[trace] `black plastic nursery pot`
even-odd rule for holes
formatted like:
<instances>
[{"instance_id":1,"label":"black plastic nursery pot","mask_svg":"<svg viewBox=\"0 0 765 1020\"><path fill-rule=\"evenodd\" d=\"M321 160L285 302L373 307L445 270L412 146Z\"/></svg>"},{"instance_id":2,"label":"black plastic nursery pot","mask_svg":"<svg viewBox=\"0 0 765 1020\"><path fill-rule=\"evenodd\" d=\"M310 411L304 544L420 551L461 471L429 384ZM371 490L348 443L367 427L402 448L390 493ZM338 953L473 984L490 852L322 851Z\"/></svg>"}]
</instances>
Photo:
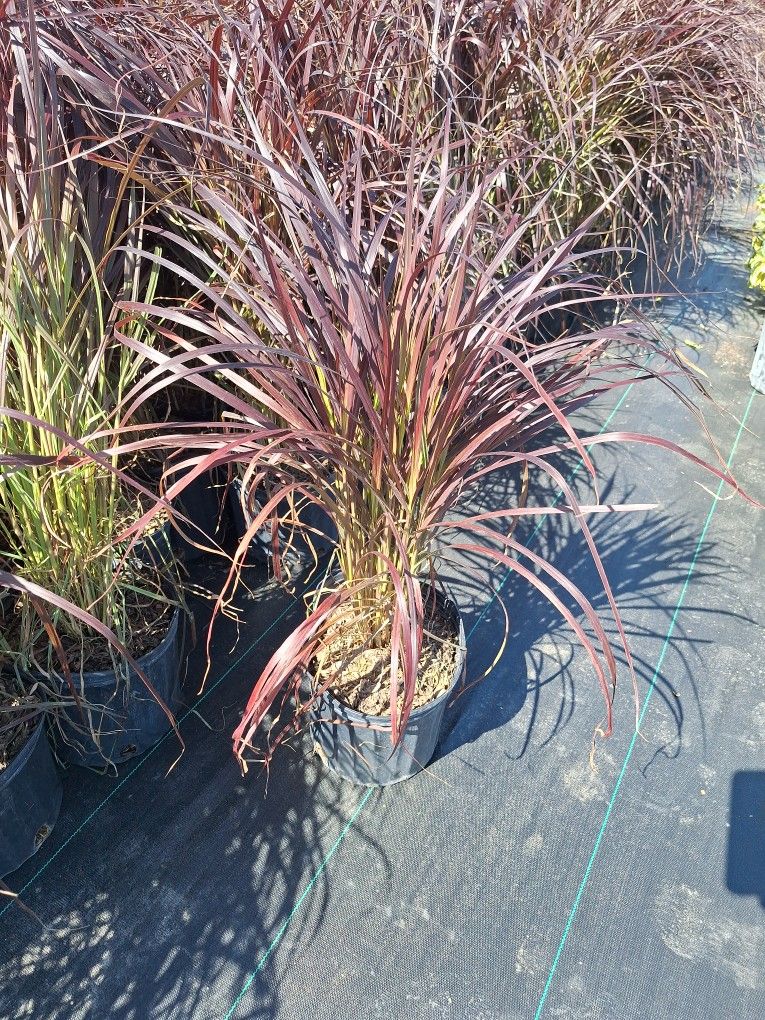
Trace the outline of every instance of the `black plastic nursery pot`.
<instances>
[{"instance_id":1,"label":"black plastic nursery pot","mask_svg":"<svg viewBox=\"0 0 765 1020\"><path fill-rule=\"evenodd\" d=\"M206 553L206 548L221 543L224 532L225 522L220 519L220 503L214 504L216 497L205 484L203 480L196 480L188 486L189 493L184 492L183 502L179 501L179 509L188 521L179 522L183 534L168 520L159 527L142 535L135 543L131 551L144 564L159 569L171 566L177 561L187 565L199 561ZM187 535L194 540L189 542Z\"/></svg>"},{"instance_id":2,"label":"black plastic nursery pot","mask_svg":"<svg viewBox=\"0 0 765 1020\"><path fill-rule=\"evenodd\" d=\"M74 764L89 766L117 765L149 750L172 728L168 716L149 691L140 676L132 668L127 677L119 676L112 670L86 672L73 678L83 701L83 718L75 704L59 714L57 752L62 759ZM138 664L166 706L175 714L180 705L181 609L176 609L167 632L158 646L138 659Z\"/></svg>"},{"instance_id":3,"label":"black plastic nursery pot","mask_svg":"<svg viewBox=\"0 0 765 1020\"><path fill-rule=\"evenodd\" d=\"M185 519L176 526L167 518L163 524L143 534L135 543L132 550L133 554L149 565L161 567L176 558L187 564L195 562L204 556L206 548L221 544L226 536L228 517L228 502L223 495L226 491L225 472L218 468L214 468L193 479L177 498L177 509ZM143 471L147 477L140 476L139 480L157 494L160 490L162 474L166 464L163 460L161 468ZM199 455L206 451L192 450L185 451L187 456Z\"/></svg>"},{"instance_id":4,"label":"black plastic nursery pot","mask_svg":"<svg viewBox=\"0 0 765 1020\"><path fill-rule=\"evenodd\" d=\"M337 531L333 520L321 506L313 502L307 502L299 511L299 520L310 536L310 541L299 533L298 527L291 536L287 528L279 528L279 539L283 548L289 540L290 549L289 555L299 562L312 562L314 558L313 548L317 557L324 555L335 546ZM229 488L229 497L232 521L236 537L239 542L245 535L254 518L244 500L241 479L235 479ZM257 532L250 542L248 553L248 563L268 563L272 553L271 527L267 524ZM253 501L254 509L261 507L260 497L266 495L258 490ZM287 502L278 506L277 512L283 514L288 512Z\"/></svg>"},{"instance_id":5,"label":"black plastic nursery pot","mask_svg":"<svg viewBox=\"0 0 765 1020\"><path fill-rule=\"evenodd\" d=\"M151 531L142 534L133 546L131 552L135 557L148 566L160 569L173 563L175 559L175 553L173 547L173 530L170 522L166 521L163 525Z\"/></svg>"},{"instance_id":6,"label":"black plastic nursery pot","mask_svg":"<svg viewBox=\"0 0 765 1020\"><path fill-rule=\"evenodd\" d=\"M178 498L179 509L187 520L178 523L182 531L172 528L172 543L180 559L187 564L196 562L205 555L205 547L221 545L225 537L226 527L226 507L222 498L222 493L225 489L218 477L218 473L210 472L201 475L189 483Z\"/></svg>"},{"instance_id":7,"label":"black plastic nursery pot","mask_svg":"<svg viewBox=\"0 0 765 1020\"><path fill-rule=\"evenodd\" d=\"M62 786L49 745L44 720L40 719L22 749L0 775L0 878L16 870L37 851L52 830L58 816L62 798Z\"/></svg>"},{"instance_id":8,"label":"black plastic nursery pot","mask_svg":"<svg viewBox=\"0 0 765 1020\"><path fill-rule=\"evenodd\" d=\"M438 593L438 598L456 622L458 648L453 679L448 689L433 701L412 711L404 734L395 750L392 743L390 716L373 716L353 709L336 698L327 690L311 709L311 726L315 747L330 768L343 778L358 785L383 787L397 783L416 775L428 765L435 752L446 707L456 688L464 676L466 660L464 627L456 605Z\"/></svg>"}]
</instances>

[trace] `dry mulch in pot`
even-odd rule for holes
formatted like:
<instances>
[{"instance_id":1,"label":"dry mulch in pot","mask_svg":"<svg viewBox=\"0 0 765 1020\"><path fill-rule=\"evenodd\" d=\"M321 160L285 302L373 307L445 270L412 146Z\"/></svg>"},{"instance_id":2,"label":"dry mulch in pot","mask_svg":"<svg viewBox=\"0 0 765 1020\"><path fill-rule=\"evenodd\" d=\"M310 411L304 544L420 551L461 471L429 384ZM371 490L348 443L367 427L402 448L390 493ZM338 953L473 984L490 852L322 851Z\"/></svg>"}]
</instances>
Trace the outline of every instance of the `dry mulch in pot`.
<instances>
[{"instance_id":1,"label":"dry mulch in pot","mask_svg":"<svg viewBox=\"0 0 765 1020\"><path fill-rule=\"evenodd\" d=\"M338 700L357 711L375 716L390 716L390 646L370 647L369 627L354 619L348 607L343 607L331 625L323 648L319 655L323 677L336 676L329 689ZM448 690L454 679L458 650L458 636L453 617L435 600L426 600L424 631L413 709L425 706Z\"/></svg>"},{"instance_id":2,"label":"dry mulch in pot","mask_svg":"<svg viewBox=\"0 0 765 1020\"><path fill-rule=\"evenodd\" d=\"M146 597L138 597L128 607L127 615L128 627L127 649L133 658L137 659L153 650L160 644L167 633L175 608L173 604ZM69 668L75 673L111 670L120 659L118 653L110 647L106 639L94 634L85 645L65 644ZM53 660L53 666L60 674L60 666Z\"/></svg>"}]
</instances>

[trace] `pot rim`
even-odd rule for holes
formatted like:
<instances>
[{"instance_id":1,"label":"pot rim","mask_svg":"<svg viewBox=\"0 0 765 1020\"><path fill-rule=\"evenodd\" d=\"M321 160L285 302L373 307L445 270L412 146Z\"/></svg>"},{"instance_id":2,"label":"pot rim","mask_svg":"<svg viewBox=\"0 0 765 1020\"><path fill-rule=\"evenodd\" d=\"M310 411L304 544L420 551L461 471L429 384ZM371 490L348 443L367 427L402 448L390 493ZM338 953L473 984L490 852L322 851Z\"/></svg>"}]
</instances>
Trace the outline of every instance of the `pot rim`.
<instances>
[{"instance_id":1,"label":"pot rim","mask_svg":"<svg viewBox=\"0 0 765 1020\"><path fill-rule=\"evenodd\" d=\"M177 634L180 619L181 607L176 606L168 628L160 643L135 660L139 666L143 667L162 655L170 645ZM78 673L73 672L72 677L75 682L78 677L82 680L80 686L105 686L114 682L117 677L115 670L109 670L85 671ZM60 674L56 673L56 677L61 679Z\"/></svg>"}]
</instances>

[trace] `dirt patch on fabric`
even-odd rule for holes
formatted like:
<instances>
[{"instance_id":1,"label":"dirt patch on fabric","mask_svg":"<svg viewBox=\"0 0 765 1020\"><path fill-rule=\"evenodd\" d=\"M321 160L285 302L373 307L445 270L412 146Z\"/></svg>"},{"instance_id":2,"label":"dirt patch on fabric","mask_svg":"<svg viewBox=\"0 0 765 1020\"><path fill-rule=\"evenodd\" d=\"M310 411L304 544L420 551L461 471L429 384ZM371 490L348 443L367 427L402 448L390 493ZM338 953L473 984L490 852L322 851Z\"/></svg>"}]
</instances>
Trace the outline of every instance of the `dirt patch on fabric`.
<instances>
[{"instance_id":1,"label":"dirt patch on fabric","mask_svg":"<svg viewBox=\"0 0 765 1020\"><path fill-rule=\"evenodd\" d=\"M376 716L390 715L390 647L369 647L368 629L353 622L346 609L333 623L320 656L322 674L325 678L333 674L336 679L328 688L338 700L357 711ZM453 682L458 653L458 634L453 617L436 601L427 606L423 638L413 709L426 705L447 691Z\"/></svg>"},{"instance_id":2,"label":"dirt patch on fabric","mask_svg":"<svg viewBox=\"0 0 765 1020\"><path fill-rule=\"evenodd\" d=\"M655 902L655 916L659 933L666 946L679 957L730 976L738 987L754 991L765 989L765 977L761 963L765 949L765 935L760 927L744 924L738 919L721 912L718 904L697 890L683 884L663 885Z\"/></svg>"},{"instance_id":3,"label":"dirt patch on fabric","mask_svg":"<svg viewBox=\"0 0 765 1020\"><path fill-rule=\"evenodd\" d=\"M737 336L724 335L713 354L715 362L720 365L749 369L753 358L756 342L748 342Z\"/></svg>"}]
</instances>

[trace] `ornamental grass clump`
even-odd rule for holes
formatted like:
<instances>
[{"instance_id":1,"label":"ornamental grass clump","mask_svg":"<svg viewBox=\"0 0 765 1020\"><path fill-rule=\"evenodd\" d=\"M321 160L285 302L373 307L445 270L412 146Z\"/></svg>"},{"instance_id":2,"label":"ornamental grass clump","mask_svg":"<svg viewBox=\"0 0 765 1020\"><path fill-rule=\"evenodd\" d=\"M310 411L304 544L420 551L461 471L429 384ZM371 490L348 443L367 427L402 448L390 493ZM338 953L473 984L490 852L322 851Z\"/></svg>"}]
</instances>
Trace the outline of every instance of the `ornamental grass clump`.
<instances>
[{"instance_id":1,"label":"ornamental grass clump","mask_svg":"<svg viewBox=\"0 0 765 1020\"><path fill-rule=\"evenodd\" d=\"M243 218L256 212L268 218L268 191L258 186L263 176L262 165L248 158L255 128L265 136L275 151L300 159L294 128L296 118L314 139L314 152L323 151L324 165L342 165L343 115L351 124L361 93L350 79L343 88L338 80L355 52L345 39L342 57L336 54L338 26L346 22L331 6L322 7L305 23L292 1L273 13L263 4L240 10L222 9L211 3L195 8L194 16L162 11L147 12L144 4L123 3L107 10L96 4L82 4L74 13L54 0L40 8L40 37L45 55L56 69L62 94L82 112L94 138L94 156L140 180L153 199L176 200L227 229L232 212ZM177 241L181 224L187 231L185 255L208 240L188 216L183 222L174 219L166 243ZM325 103L338 114L327 127ZM160 216L172 206L163 204L157 209ZM214 255L225 255L225 249L214 248ZM345 59L342 72L336 64Z\"/></svg>"},{"instance_id":2,"label":"ornamental grass clump","mask_svg":"<svg viewBox=\"0 0 765 1020\"><path fill-rule=\"evenodd\" d=\"M340 689L350 661L372 650L382 650L393 741L400 739L419 694L429 587L437 585L440 566L465 555L501 564L544 593L583 642L604 696L603 735L611 732L616 658L602 623L588 598L513 532L518 518L570 513L582 530L601 579L627 662L631 660L619 613L587 522L589 514L633 510L599 503L590 449L597 443L632 441L680 449L657 436L579 435L572 412L594 398L652 378L664 382L686 401L678 384L689 372L663 344L627 324L585 330L541 344L528 340L529 324L565 303L572 291L605 301L608 288L587 268L590 254L579 250L590 223L509 275L498 270L515 262L529 224L517 218L498 239L488 199L498 172L454 174L448 130L427 149L413 148L400 175L365 181L361 148L343 180L329 184L304 137L299 165L280 158L262 137L251 155L268 170L270 203L279 213L279 229L256 217L222 234L215 222L194 224L231 248L211 282L195 281L202 300L173 308L125 301L124 312L160 324L166 347L161 351L126 337L128 346L156 364L124 399L130 414L150 392L179 378L193 380L228 409L216 436L198 435L193 442L209 451L195 471L218 464L246 466L254 483L268 481L269 498L241 541L217 608L227 603L249 541L284 499L298 495L322 507L338 531L334 558L304 621L273 655L256 683L233 741L241 762L252 754L258 725L297 696L292 723L277 732L270 749L301 721L320 692ZM563 491L560 505L525 506L522 491L504 507L471 513L470 499L496 473L514 471L544 475ZM591 501L583 503L561 475L555 458L568 451L580 457L595 489ZM354 647L337 648L337 638L354 620ZM313 675L312 694L301 701L298 691L307 670ZM167 446L190 444L189 434L167 432ZM647 350L656 352L650 370L640 363ZM709 469L735 486L725 467ZM178 494L189 479L179 479L167 494Z\"/></svg>"},{"instance_id":3,"label":"ornamental grass clump","mask_svg":"<svg viewBox=\"0 0 765 1020\"><path fill-rule=\"evenodd\" d=\"M277 151L297 155L278 78L282 77L327 173L348 159L349 123L365 126L377 166L441 135L449 108L452 165L463 170L492 163L505 167L487 197L502 215L528 215L528 245L542 246L565 237L587 220L590 226L589 248L619 249L611 265L642 252L657 260L694 248L718 198L738 181L747 180L757 160L765 101L762 62L765 51L765 12L756 0L615 1L547 0L451 3L422 0L417 3L286 4L272 12L262 7L248 24L230 15L200 20L197 41L186 40L185 53L208 53L211 97L206 105L210 124L229 125L251 108ZM249 50L239 40L242 32L250 42ZM206 32L216 43L203 45Z\"/></svg>"},{"instance_id":4,"label":"ornamental grass clump","mask_svg":"<svg viewBox=\"0 0 765 1020\"><path fill-rule=\"evenodd\" d=\"M173 281L169 293L122 294L113 336L148 367L118 394L119 421L136 423L164 388L193 384L225 409L219 421L168 425L149 437L125 431L109 455L165 446L189 469L166 490L171 501L195 478L218 465L239 473L255 501L215 611L232 600L250 540L270 521L276 575L287 561L297 503L312 503L330 519L335 551L305 620L272 657L256 683L233 743L242 763L253 754L258 725L294 700L292 721L270 731L266 757L329 689L353 701L354 663L374 657L379 711L387 705L394 744L400 741L413 707L429 696L423 668L435 644L455 646L433 620L430 595L450 561L481 558L506 567L543 593L581 639L606 703L600 733L611 733L617 655L592 604L566 577L524 543L514 527L523 517L569 514L581 529L602 582L628 671L632 667L619 613L587 522L590 514L633 510L600 502L591 448L598 443L644 442L699 460L656 435L580 435L573 414L592 399L653 378L695 410L687 393L702 386L670 349L637 322L610 323L622 264L644 251L656 268L662 244L691 243L706 222L713 192L750 166L763 102L757 57L764 17L752 0L615 1L399 2L378 5L286 2L283 6L168 8L146 14L144 5L59 4L53 0L38 7L43 52L56 68L56 84L89 126L89 158L150 195L143 236L123 237L119 250L149 278ZM492 511L471 510L476 493L498 472L519 475L517 494ZM561 454L579 457L592 484L592 497L578 498L558 469ZM527 478L535 472L561 488L560 503L527 507ZM153 505L128 530L135 536L159 511ZM723 464L708 469L735 488ZM313 678L307 699L299 693L306 673Z\"/></svg>"},{"instance_id":5,"label":"ornamental grass clump","mask_svg":"<svg viewBox=\"0 0 765 1020\"><path fill-rule=\"evenodd\" d=\"M136 559L118 538L137 516L137 494L112 451L121 397L140 372L141 361L113 336L115 300L153 294L157 276L119 249L126 242L141 247L142 189L108 169L81 158L83 127L77 112L60 102L54 76L40 66L33 22L28 33L17 28L3 63L3 177L0 183L0 418L0 556L4 563L2 583L17 593L13 611L7 610L4 630L16 672L123 667L123 650L140 655L150 646L157 626L171 613L165 578ZM143 327L137 322L130 327L137 336Z\"/></svg>"},{"instance_id":6,"label":"ornamental grass clump","mask_svg":"<svg viewBox=\"0 0 765 1020\"><path fill-rule=\"evenodd\" d=\"M493 199L500 210L517 211L516 187L523 181L525 210L549 190L549 197L530 237L538 244L560 239L601 209L591 221L593 250L601 243L619 250L619 261L643 251L656 260L693 249L719 198L734 184L749 177L758 157L765 106L762 60L765 53L765 8L755 0L565 0L477 2L432 7L440 12L441 60L466 122L471 125L475 149L485 156L512 160L507 191L499 186ZM543 155L530 174L525 171L525 153L533 145ZM626 179L617 201L606 201Z\"/></svg>"},{"instance_id":7,"label":"ornamental grass clump","mask_svg":"<svg viewBox=\"0 0 765 1020\"><path fill-rule=\"evenodd\" d=\"M314 155L331 181L358 145L353 130L364 127L369 174L391 170L412 146L427 146L442 134L449 108L451 166L458 171L502 166L487 199L500 218L520 215L527 221L526 257L589 223L588 247L612 272L642 253L661 264L695 246L720 197L734 182L748 179L758 156L765 104L762 62L765 51L765 13L758 0L591 0L467 0L335 4L293 2L242 9L206 4L185 12L182 6L147 13L144 4L67 6L51 0L39 7L41 39L60 72L60 88L84 109L103 156L126 168L133 162L154 197L179 191L207 217L218 208L217 189L236 190L245 216L254 197L251 179L261 171L245 164L255 122L276 152L299 161L295 121L311 139Z\"/></svg>"}]
</instances>

